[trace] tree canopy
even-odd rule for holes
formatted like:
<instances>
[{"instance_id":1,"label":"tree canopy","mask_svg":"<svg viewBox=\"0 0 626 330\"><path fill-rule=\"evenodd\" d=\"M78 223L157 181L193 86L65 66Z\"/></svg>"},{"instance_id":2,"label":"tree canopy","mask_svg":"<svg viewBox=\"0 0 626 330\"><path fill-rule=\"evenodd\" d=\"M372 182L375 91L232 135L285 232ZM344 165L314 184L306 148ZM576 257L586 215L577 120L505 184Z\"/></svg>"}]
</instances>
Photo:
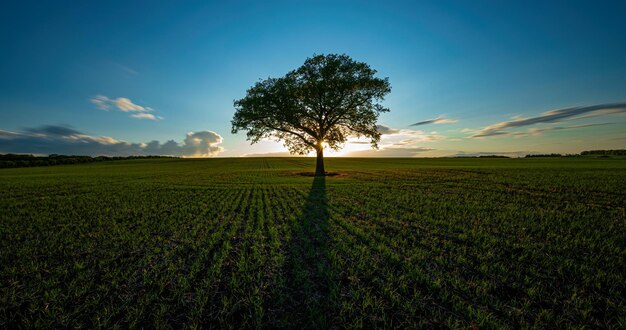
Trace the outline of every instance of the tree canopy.
<instances>
[{"instance_id":1,"label":"tree canopy","mask_svg":"<svg viewBox=\"0 0 626 330\"><path fill-rule=\"evenodd\" d=\"M318 156L316 175L324 175L323 150L325 145L335 150L341 149L350 136L365 137L370 139L373 148L377 148L381 133L377 130L376 122L380 113L390 111L379 103L392 90L387 78L375 78L376 71L366 63L355 61L347 55L328 54L330 55L316 55L307 59L301 67L288 73L284 77L261 80L247 90L246 97L233 101L236 109L232 122L232 134L236 133L240 130L247 130L247 139L254 143L264 138L280 139L292 154L306 154L315 149Z\"/></svg>"}]
</instances>

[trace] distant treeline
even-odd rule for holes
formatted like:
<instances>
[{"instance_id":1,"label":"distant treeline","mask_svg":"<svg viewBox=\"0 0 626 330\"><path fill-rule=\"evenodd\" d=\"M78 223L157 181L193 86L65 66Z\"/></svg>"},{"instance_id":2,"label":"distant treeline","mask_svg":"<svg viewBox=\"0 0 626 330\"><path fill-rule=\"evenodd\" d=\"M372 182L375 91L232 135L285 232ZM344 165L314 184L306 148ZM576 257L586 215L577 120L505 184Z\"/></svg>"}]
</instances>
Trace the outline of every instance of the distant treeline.
<instances>
[{"instance_id":1,"label":"distant treeline","mask_svg":"<svg viewBox=\"0 0 626 330\"><path fill-rule=\"evenodd\" d=\"M567 157L590 156L626 156L626 149L622 149L618 150L598 150L584 151L579 154L566 154L564 155L556 153L546 154L530 154L525 156L526 158L545 157Z\"/></svg>"},{"instance_id":2,"label":"distant treeline","mask_svg":"<svg viewBox=\"0 0 626 330\"><path fill-rule=\"evenodd\" d=\"M535 158L562 157L571 157L594 156L598 156L603 158L613 156L626 156L626 149L620 149L618 150L599 150L583 151L579 154L562 154L558 153L540 154L528 154L523 157L525 158ZM454 157L465 158L513 158L505 155L465 155L461 154Z\"/></svg>"},{"instance_id":3,"label":"distant treeline","mask_svg":"<svg viewBox=\"0 0 626 330\"><path fill-rule=\"evenodd\" d=\"M0 168L32 167L37 166L48 166L68 164L77 164L117 160L136 159L159 158L172 158L168 156L139 156L117 157L100 156L94 157L89 156L67 155L62 155L52 154L48 156L39 156L19 154L0 154Z\"/></svg>"},{"instance_id":4,"label":"distant treeline","mask_svg":"<svg viewBox=\"0 0 626 330\"><path fill-rule=\"evenodd\" d=\"M557 153L552 153L548 154L529 154L524 157L527 158L532 158L551 157L577 157L581 155L577 154L565 154L565 155Z\"/></svg>"},{"instance_id":5,"label":"distant treeline","mask_svg":"<svg viewBox=\"0 0 626 330\"><path fill-rule=\"evenodd\" d=\"M581 155L585 156L586 155L611 155L626 156L626 149L622 149L618 150L597 150L585 151L581 152Z\"/></svg>"}]
</instances>

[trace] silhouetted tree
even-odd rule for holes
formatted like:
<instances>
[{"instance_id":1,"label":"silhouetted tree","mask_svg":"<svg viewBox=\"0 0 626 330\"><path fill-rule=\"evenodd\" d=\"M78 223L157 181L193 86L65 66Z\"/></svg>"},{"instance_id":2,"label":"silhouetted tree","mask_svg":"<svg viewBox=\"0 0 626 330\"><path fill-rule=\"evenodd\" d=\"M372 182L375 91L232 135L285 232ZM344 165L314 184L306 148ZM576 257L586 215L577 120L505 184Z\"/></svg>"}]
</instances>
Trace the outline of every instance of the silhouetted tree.
<instances>
[{"instance_id":1,"label":"silhouetted tree","mask_svg":"<svg viewBox=\"0 0 626 330\"><path fill-rule=\"evenodd\" d=\"M301 67L288 73L284 77L261 80L248 90L244 98L233 101L236 109L232 122L232 134L236 133L240 130L247 130L247 139L255 143L264 138L274 138L282 141L292 154L306 154L314 149L317 154L315 176L325 175L323 155L324 146L337 150L341 148L349 136L364 136L371 139L372 147L376 148L381 136L376 127L376 122L380 113L390 111L378 103L392 90L387 78L381 79L373 76L377 73L368 64L355 61L347 55L329 54L331 55L316 55L307 59Z\"/></svg>"}]
</instances>

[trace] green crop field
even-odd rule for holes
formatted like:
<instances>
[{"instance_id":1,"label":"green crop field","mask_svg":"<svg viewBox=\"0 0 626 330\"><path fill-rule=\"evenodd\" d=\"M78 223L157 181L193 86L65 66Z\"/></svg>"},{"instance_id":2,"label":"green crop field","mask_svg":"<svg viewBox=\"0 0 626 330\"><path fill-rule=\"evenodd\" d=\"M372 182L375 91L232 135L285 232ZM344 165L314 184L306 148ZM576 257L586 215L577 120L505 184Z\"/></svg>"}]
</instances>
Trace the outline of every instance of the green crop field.
<instances>
[{"instance_id":1,"label":"green crop field","mask_svg":"<svg viewBox=\"0 0 626 330\"><path fill-rule=\"evenodd\" d=\"M327 159L326 169L339 175L317 178L301 174L314 171L314 159L299 158L181 159L153 159L0 170L0 328L184 327L223 328L463 327L506 328L533 327L626 328L626 160L581 158L494 159Z\"/></svg>"}]
</instances>

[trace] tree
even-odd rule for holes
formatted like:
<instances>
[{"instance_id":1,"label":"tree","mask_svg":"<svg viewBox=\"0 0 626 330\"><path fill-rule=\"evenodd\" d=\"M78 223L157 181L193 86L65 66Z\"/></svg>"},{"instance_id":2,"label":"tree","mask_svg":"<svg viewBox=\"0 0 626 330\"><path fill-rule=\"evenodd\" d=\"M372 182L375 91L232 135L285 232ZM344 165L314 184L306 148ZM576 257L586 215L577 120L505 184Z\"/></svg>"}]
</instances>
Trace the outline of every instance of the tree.
<instances>
[{"instance_id":1,"label":"tree","mask_svg":"<svg viewBox=\"0 0 626 330\"><path fill-rule=\"evenodd\" d=\"M288 73L284 77L261 80L248 90L245 98L233 101L236 111L231 122L233 135L240 130L247 130L247 139L253 144L264 138L280 139L292 154L306 154L314 150L317 154L315 176L325 176L323 153L325 146L338 151L350 136L363 136L370 139L373 148L377 148L380 137L376 122L380 113L390 111L378 103L392 90L387 78L382 79L374 77L377 71L370 68L368 64L355 61L347 55L328 54L330 55L316 55L307 59L301 67Z\"/></svg>"}]
</instances>

